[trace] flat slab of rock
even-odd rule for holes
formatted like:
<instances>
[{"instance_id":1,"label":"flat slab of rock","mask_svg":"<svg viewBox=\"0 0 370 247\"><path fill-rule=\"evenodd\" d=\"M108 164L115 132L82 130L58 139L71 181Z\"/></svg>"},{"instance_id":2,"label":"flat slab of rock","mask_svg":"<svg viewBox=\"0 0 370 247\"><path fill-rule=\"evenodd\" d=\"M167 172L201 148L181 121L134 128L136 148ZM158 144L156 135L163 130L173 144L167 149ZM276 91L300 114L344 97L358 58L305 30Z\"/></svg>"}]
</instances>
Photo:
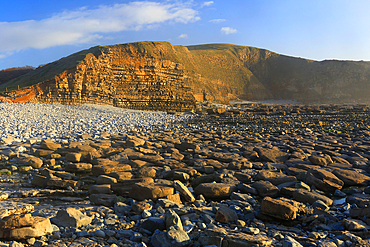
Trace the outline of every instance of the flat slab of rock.
<instances>
[{"instance_id":1,"label":"flat slab of rock","mask_svg":"<svg viewBox=\"0 0 370 247\"><path fill-rule=\"evenodd\" d=\"M110 161L103 164L94 165L92 168L92 172L94 176L97 176L112 173L112 172L125 171L131 170L131 166L127 164L122 164L118 162L112 161Z\"/></svg>"},{"instance_id":2,"label":"flat slab of rock","mask_svg":"<svg viewBox=\"0 0 370 247\"><path fill-rule=\"evenodd\" d=\"M226 162L228 163L238 159L239 157L240 159L240 155L236 153L225 153L217 152L212 154L211 158L222 162Z\"/></svg>"},{"instance_id":3,"label":"flat slab of rock","mask_svg":"<svg viewBox=\"0 0 370 247\"><path fill-rule=\"evenodd\" d=\"M315 201L320 200L324 202L325 204L329 206L332 205L333 202L334 201L329 198L323 195L319 194L315 192L310 192L306 190L302 189L296 189L292 194L294 200L305 203L308 203L313 204Z\"/></svg>"},{"instance_id":4,"label":"flat slab of rock","mask_svg":"<svg viewBox=\"0 0 370 247\"><path fill-rule=\"evenodd\" d=\"M270 182L268 181L259 181L254 183L250 185L257 190L259 196L264 197L268 196L272 197L276 197L279 193L279 191L278 187L277 187Z\"/></svg>"},{"instance_id":5,"label":"flat slab of rock","mask_svg":"<svg viewBox=\"0 0 370 247\"><path fill-rule=\"evenodd\" d=\"M216 199L229 198L232 193L232 192L236 191L237 187L231 184L219 183L202 183L196 187L194 191L196 195L198 195L202 194L205 198L210 199Z\"/></svg>"},{"instance_id":6,"label":"flat slab of rock","mask_svg":"<svg viewBox=\"0 0 370 247\"><path fill-rule=\"evenodd\" d=\"M228 243L228 246L244 246L248 247L257 246L271 246L273 240L263 235L252 235L243 233L231 232L223 228L216 228L214 229L207 229L204 236L201 237L204 238L200 241L205 245L213 245L220 246L224 243Z\"/></svg>"},{"instance_id":7,"label":"flat slab of rock","mask_svg":"<svg viewBox=\"0 0 370 247\"><path fill-rule=\"evenodd\" d=\"M141 183L137 183L133 185L129 196L137 200L143 200L148 199L157 200L155 199L166 197L166 196L174 194L174 188L170 186L167 186L163 184L157 184Z\"/></svg>"},{"instance_id":8,"label":"flat slab of rock","mask_svg":"<svg viewBox=\"0 0 370 247\"><path fill-rule=\"evenodd\" d=\"M307 173L305 179L305 181L307 184L315 186L318 189L327 192L333 192L337 189L341 190L340 189L344 186L344 182L337 177L331 172L327 170L323 169L309 169Z\"/></svg>"},{"instance_id":9,"label":"flat slab of rock","mask_svg":"<svg viewBox=\"0 0 370 247\"><path fill-rule=\"evenodd\" d=\"M65 164L65 171L70 172L74 172L79 173L77 172L86 173L91 172L92 168L92 164L88 163L69 163Z\"/></svg>"},{"instance_id":10,"label":"flat slab of rock","mask_svg":"<svg viewBox=\"0 0 370 247\"><path fill-rule=\"evenodd\" d=\"M333 174L337 177L343 181L346 186L361 185L366 183L367 185L370 181L370 177L355 171L344 169L334 169Z\"/></svg>"},{"instance_id":11,"label":"flat slab of rock","mask_svg":"<svg viewBox=\"0 0 370 247\"><path fill-rule=\"evenodd\" d=\"M331 163L333 163L333 162L329 156L325 157L317 156L313 155L309 157L309 160L312 164L321 166L325 166Z\"/></svg>"},{"instance_id":12,"label":"flat slab of rock","mask_svg":"<svg viewBox=\"0 0 370 247\"><path fill-rule=\"evenodd\" d=\"M15 214L23 214L28 213L34 211L34 206L30 204L19 202L4 201L0 201L0 219L4 217L9 216Z\"/></svg>"},{"instance_id":13,"label":"flat slab of rock","mask_svg":"<svg viewBox=\"0 0 370 247\"><path fill-rule=\"evenodd\" d=\"M275 163L284 163L288 158L288 154L279 150L275 149L259 148L255 148L255 152L256 150L258 154L262 161L270 162Z\"/></svg>"},{"instance_id":14,"label":"flat slab of rock","mask_svg":"<svg viewBox=\"0 0 370 247\"><path fill-rule=\"evenodd\" d=\"M286 220L293 220L296 218L298 209L291 204L285 201L277 199L274 199L270 197L265 197L262 202L261 207L261 212L264 214L281 219Z\"/></svg>"},{"instance_id":15,"label":"flat slab of rock","mask_svg":"<svg viewBox=\"0 0 370 247\"><path fill-rule=\"evenodd\" d=\"M41 217L37 216L33 217L31 214L26 214L24 215L13 215L3 218L0 222L0 238L4 239L13 240L19 240L40 237L49 234L53 233L53 228L48 218Z\"/></svg>"}]
</instances>

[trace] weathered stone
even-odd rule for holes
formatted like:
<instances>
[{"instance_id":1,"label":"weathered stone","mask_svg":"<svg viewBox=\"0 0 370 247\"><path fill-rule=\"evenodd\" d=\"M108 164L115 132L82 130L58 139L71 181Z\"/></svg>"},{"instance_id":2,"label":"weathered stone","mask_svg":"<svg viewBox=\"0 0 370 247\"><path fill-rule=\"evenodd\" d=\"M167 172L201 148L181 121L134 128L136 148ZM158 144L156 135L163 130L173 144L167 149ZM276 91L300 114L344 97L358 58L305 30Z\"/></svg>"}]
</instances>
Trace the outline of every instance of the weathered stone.
<instances>
[{"instance_id":1,"label":"weathered stone","mask_svg":"<svg viewBox=\"0 0 370 247\"><path fill-rule=\"evenodd\" d=\"M46 183L46 187L59 188L76 187L78 185L78 181L70 180L65 180L58 178L49 178Z\"/></svg>"},{"instance_id":2,"label":"weathered stone","mask_svg":"<svg viewBox=\"0 0 370 247\"><path fill-rule=\"evenodd\" d=\"M240 159L240 155L236 153L226 153L216 152L218 153L213 153L211 157L210 158L223 162L228 162L228 163L238 159L239 157Z\"/></svg>"},{"instance_id":3,"label":"weathered stone","mask_svg":"<svg viewBox=\"0 0 370 247\"><path fill-rule=\"evenodd\" d=\"M116 202L117 196L112 194L91 194L89 198L91 203L95 205L101 205L105 206L110 207L114 206L115 202Z\"/></svg>"},{"instance_id":4,"label":"weathered stone","mask_svg":"<svg viewBox=\"0 0 370 247\"><path fill-rule=\"evenodd\" d=\"M270 216L285 220L293 220L296 218L297 214L297 208L285 201L268 197L265 197L262 202L261 207L261 212Z\"/></svg>"},{"instance_id":5,"label":"weathered stone","mask_svg":"<svg viewBox=\"0 0 370 247\"><path fill-rule=\"evenodd\" d=\"M155 217L152 217L148 218L144 221L142 223L140 226L140 227L149 231L152 233L157 229L162 231L166 229L165 220L162 218Z\"/></svg>"},{"instance_id":6,"label":"weathered stone","mask_svg":"<svg viewBox=\"0 0 370 247\"><path fill-rule=\"evenodd\" d=\"M323 157L313 155L309 157L309 160L312 164L321 166L325 166L331 163L333 163L333 162L329 156Z\"/></svg>"},{"instance_id":7,"label":"weathered stone","mask_svg":"<svg viewBox=\"0 0 370 247\"><path fill-rule=\"evenodd\" d=\"M166 231L168 232L160 232L153 235L151 240L151 244L155 247L179 247L188 246L191 242L190 238L187 233L178 227L176 226L172 226Z\"/></svg>"},{"instance_id":8,"label":"weathered stone","mask_svg":"<svg viewBox=\"0 0 370 247\"><path fill-rule=\"evenodd\" d=\"M175 194L171 194L166 196L166 200L167 199L178 204L182 204L182 202L180 198L180 194L176 193Z\"/></svg>"},{"instance_id":9,"label":"weathered stone","mask_svg":"<svg viewBox=\"0 0 370 247\"><path fill-rule=\"evenodd\" d=\"M74 162L74 163L82 161L81 160L82 154L80 153L67 153L65 156L66 161Z\"/></svg>"},{"instance_id":10,"label":"weathered stone","mask_svg":"<svg viewBox=\"0 0 370 247\"><path fill-rule=\"evenodd\" d=\"M351 186L355 185L368 184L370 181L370 177L368 176L355 171L342 169L334 169L333 174L337 177L343 181L346 186Z\"/></svg>"},{"instance_id":11,"label":"weathered stone","mask_svg":"<svg viewBox=\"0 0 370 247\"><path fill-rule=\"evenodd\" d=\"M57 151L60 147L61 149L61 144L59 144L51 142L42 141L40 146L41 146L42 149L49 150Z\"/></svg>"},{"instance_id":12,"label":"weathered stone","mask_svg":"<svg viewBox=\"0 0 370 247\"><path fill-rule=\"evenodd\" d=\"M137 202L133 204L132 205L132 210L137 213L142 213L144 209L145 210L150 210L152 209L152 205L150 203L143 201L139 201L141 202Z\"/></svg>"},{"instance_id":13,"label":"weathered stone","mask_svg":"<svg viewBox=\"0 0 370 247\"><path fill-rule=\"evenodd\" d=\"M360 220L350 219L344 219L342 222L343 225L345 226L347 230L352 231L359 231L368 230L369 228L369 226L364 222Z\"/></svg>"},{"instance_id":14,"label":"weathered stone","mask_svg":"<svg viewBox=\"0 0 370 247\"><path fill-rule=\"evenodd\" d=\"M236 190L236 186L230 184L220 183L202 183L196 187L194 191L196 195L198 195L202 194L205 198L214 199L219 199L226 198L230 197L231 193L235 191Z\"/></svg>"},{"instance_id":15,"label":"weathered stone","mask_svg":"<svg viewBox=\"0 0 370 247\"><path fill-rule=\"evenodd\" d=\"M257 190L259 196L264 197L268 196L272 197L276 197L279 193L279 189L274 185L268 181L259 181L252 184L250 185Z\"/></svg>"},{"instance_id":16,"label":"weathered stone","mask_svg":"<svg viewBox=\"0 0 370 247\"><path fill-rule=\"evenodd\" d=\"M346 198L346 202L347 202L351 204L355 204L359 207L365 207L370 206L370 195L366 194L359 193L360 191L358 193L351 195Z\"/></svg>"},{"instance_id":17,"label":"weathered stone","mask_svg":"<svg viewBox=\"0 0 370 247\"><path fill-rule=\"evenodd\" d=\"M324 202L325 204L329 206L332 205L333 201L329 198L323 195L319 194L315 192L311 192L301 189L296 189L293 193L292 195L293 199L300 202L313 204L315 201L320 200Z\"/></svg>"},{"instance_id":18,"label":"weathered stone","mask_svg":"<svg viewBox=\"0 0 370 247\"><path fill-rule=\"evenodd\" d=\"M107 174L114 172L122 171L126 171L131 170L131 166L127 164L123 164L116 162L110 161L105 164L95 165L93 165L92 171L93 175L97 176Z\"/></svg>"},{"instance_id":19,"label":"weathered stone","mask_svg":"<svg viewBox=\"0 0 370 247\"><path fill-rule=\"evenodd\" d=\"M257 151L260 158L264 161L276 163L282 162L284 163L288 158L288 154L279 150L275 149L259 148L255 148L255 151Z\"/></svg>"},{"instance_id":20,"label":"weathered stone","mask_svg":"<svg viewBox=\"0 0 370 247\"><path fill-rule=\"evenodd\" d=\"M226 223L235 222L238 218L238 216L235 210L231 209L227 207L220 207L217 211L216 213L215 220L222 223Z\"/></svg>"},{"instance_id":21,"label":"weathered stone","mask_svg":"<svg viewBox=\"0 0 370 247\"><path fill-rule=\"evenodd\" d=\"M133 185L131 190L130 193L130 197L131 197L137 200L142 200L149 199L156 200L156 199L165 197L165 196L174 194L174 188L172 187L161 184L136 183L138 184Z\"/></svg>"},{"instance_id":22,"label":"weathered stone","mask_svg":"<svg viewBox=\"0 0 370 247\"><path fill-rule=\"evenodd\" d=\"M189 190L181 181L177 180L175 180L174 183L174 187L183 197L186 202L190 202L195 201L195 199L191 192Z\"/></svg>"},{"instance_id":23,"label":"weathered stone","mask_svg":"<svg viewBox=\"0 0 370 247\"><path fill-rule=\"evenodd\" d=\"M118 182L125 180L128 180L132 178L133 176L133 174L131 172L127 171L120 171L116 172L112 172L108 174L107 175L116 179L117 179Z\"/></svg>"},{"instance_id":24,"label":"weathered stone","mask_svg":"<svg viewBox=\"0 0 370 247\"><path fill-rule=\"evenodd\" d=\"M0 219L14 214L25 214L34 211L34 206L31 204L24 203L20 202L4 201L0 201Z\"/></svg>"},{"instance_id":25,"label":"weathered stone","mask_svg":"<svg viewBox=\"0 0 370 247\"><path fill-rule=\"evenodd\" d=\"M205 233L204 238L208 241L204 241L204 243L208 245L209 244L209 240L215 237L219 238L220 242L218 246L220 246L224 244L227 246L247 246L245 247L254 246L270 246L272 243L272 239L268 238L267 236L261 235L252 235L243 233L235 232L230 232L223 228L216 228L214 229L207 229ZM214 242L211 244L215 244Z\"/></svg>"},{"instance_id":26,"label":"weathered stone","mask_svg":"<svg viewBox=\"0 0 370 247\"><path fill-rule=\"evenodd\" d=\"M45 187L47 182L50 179L45 176L40 175L38 174L34 174L32 177L31 184L35 186L41 187Z\"/></svg>"},{"instance_id":27,"label":"weathered stone","mask_svg":"<svg viewBox=\"0 0 370 247\"><path fill-rule=\"evenodd\" d=\"M305 181L307 184L315 186L316 188L320 190L329 192L333 192L337 189L341 189L343 187L344 183L344 182L336 177L333 173L328 171L324 169L310 169L307 173L305 179Z\"/></svg>"},{"instance_id":28,"label":"weathered stone","mask_svg":"<svg viewBox=\"0 0 370 247\"><path fill-rule=\"evenodd\" d=\"M239 190L244 193L249 193L253 195L257 195L258 193L258 191L254 188L251 186L247 184L239 184L237 188Z\"/></svg>"},{"instance_id":29,"label":"weathered stone","mask_svg":"<svg viewBox=\"0 0 370 247\"><path fill-rule=\"evenodd\" d=\"M286 236L283 241L283 247L303 247L303 245L302 245L297 241L293 238L289 236Z\"/></svg>"},{"instance_id":30,"label":"weathered stone","mask_svg":"<svg viewBox=\"0 0 370 247\"><path fill-rule=\"evenodd\" d=\"M100 185L93 185L89 187L89 192L90 196L92 194L110 194L111 192L111 185L109 184L104 184Z\"/></svg>"},{"instance_id":31,"label":"weathered stone","mask_svg":"<svg viewBox=\"0 0 370 247\"><path fill-rule=\"evenodd\" d=\"M29 157L27 164L31 166L36 169L41 168L43 164L43 160L37 157Z\"/></svg>"},{"instance_id":32,"label":"weathered stone","mask_svg":"<svg viewBox=\"0 0 370 247\"><path fill-rule=\"evenodd\" d=\"M62 209L58 211L57 215L53 218L52 217L51 221L58 226L67 227L79 227L81 226L90 224L92 220L92 218L85 215L78 210L73 208L65 208L67 209Z\"/></svg>"},{"instance_id":33,"label":"weathered stone","mask_svg":"<svg viewBox=\"0 0 370 247\"><path fill-rule=\"evenodd\" d=\"M199 145L198 147L196 144L188 142L181 142L180 144L176 143L175 144L175 148L180 149L178 150L184 151L190 149L199 149Z\"/></svg>"},{"instance_id":34,"label":"weathered stone","mask_svg":"<svg viewBox=\"0 0 370 247\"><path fill-rule=\"evenodd\" d=\"M150 177L155 178L157 170L155 168L151 167L143 167L139 168L136 172L136 176L140 178L143 177Z\"/></svg>"},{"instance_id":35,"label":"weathered stone","mask_svg":"<svg viewBox=\"0 0 370 247\"><path fill-rule=\"evenodd\" d=\"M133 136L127 135L126 140L126 144L128 147L132 147L141 146L145 144L145 140L139 138L135 136Z\"/></svg>"},{"instance_id":36,"label":"weathered stone","mask_svg":"<svg viewBox=\"0 0 370 247\"><path fill-rule=\"evenodd\" d=\"M99 175L97 179L97 184L112 184L117 183L117 179L114 178L109 176L103 175Z\"/></svg>"},{"instance_id":37,"label":"weathered stone","mask_svg":"<svg viewBox=\"0 0 370 247\"><path fill-rule=\"evenodd\" d=\"M33 153L37 156L42 157L47 157L47 156L52 154L53 153L55 152L51 150L38 149Z\"/></svg>"},{"instance_id":38,"label":"weathered stone","mask_svg":"<svg viewBox=\"0 0 370 247\"><path fill-rule=\"evenodd\" d=\"M180 218L173 210L169 210L165 215L165 219L166 229L168 229L172 226L176 226L179 229L183 230L183 226Z\"/></svg>"},{"instance_id":39,"label":"weathered stone","mask_svg":"<svg viewBox=\"0 0 370 247\"><path fill-rule=\"evenodd\" d=\"M82 173L86 173L91 172L92 168L92 164L88 163L68 163L66 164L65 165L65 170L68 172L72 172L77 173L81 172Z\"/></svg>"},{"instance_id":40,"label":"weathered stone","mask_svg":"<svg viewBox=\"0 0 370 247\"><path fill-rule=\"evenodd\" d=\"M24 215L12 215L1 219L0 224L0 238L4 239L13 240L19 240L33 238L37 238L49 234L53 233L53 228L48 218L41 217L37 216L33 217L29 214Z\"/></svg>"}]
</instances>

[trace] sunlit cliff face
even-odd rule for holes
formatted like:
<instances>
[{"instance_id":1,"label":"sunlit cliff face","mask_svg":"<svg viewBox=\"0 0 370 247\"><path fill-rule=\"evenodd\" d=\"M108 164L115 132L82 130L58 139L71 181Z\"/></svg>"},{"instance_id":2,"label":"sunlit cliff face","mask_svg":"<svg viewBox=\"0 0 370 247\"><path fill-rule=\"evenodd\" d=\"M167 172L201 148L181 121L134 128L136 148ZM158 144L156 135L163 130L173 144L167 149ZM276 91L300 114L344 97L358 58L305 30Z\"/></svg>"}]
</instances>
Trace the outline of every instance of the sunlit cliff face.
<instances>
[{"instance_id":1,"label":"sunlit cliff face","mask_svg":"<svg viewBox=\"0 0 370 247\"><path fill-rule=\"evenodd\" d=\"M17 92L13 101L22 102L30 102L74 104L89 103L108 104L126 108L143 109L193 109L196 101L207 101L226 102L238 100L293 100L305 103L349 103L370 101L370 89L367 78L370 78L370 64L365 62L327 61L320 62L280 55L266 50L249 47L221 44L216 44L182 47L163 42L142 42L136 43L92 48L48 64L8 83L1 84L0 88L4 91L6 86L29 88Z\"/></svg>"}]
</instances>

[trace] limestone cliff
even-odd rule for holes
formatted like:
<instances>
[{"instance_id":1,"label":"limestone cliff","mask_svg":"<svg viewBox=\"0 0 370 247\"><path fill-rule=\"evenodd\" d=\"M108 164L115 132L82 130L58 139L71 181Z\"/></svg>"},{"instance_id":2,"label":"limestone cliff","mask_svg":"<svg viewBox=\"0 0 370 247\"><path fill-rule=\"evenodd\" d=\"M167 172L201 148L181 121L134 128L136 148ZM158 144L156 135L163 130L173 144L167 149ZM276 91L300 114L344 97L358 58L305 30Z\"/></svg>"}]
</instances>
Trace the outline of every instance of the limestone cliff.
<instances>
[{"instance_id":1,"label":"limestone cliff","mask_svg":"<svg viewBox=\"0 0 370 247\"><path fill-rule=\"evenodd\" d=\"M294 100L307 103L333 103L370 102L370 63L349 61L315 61L281 55L267 50L243 46L224 44L214 44L190 46L173 46L167 42L139 42L135 43L90 48L38 68L20 77L6 83L0 84L0 91L15 90L4 95L16 102L29 102L74 104L89 103L108 104L127 108L140 109L177 110L194 109L196 100L226 102L230 100L260 100L277 99Z\"/></svg>"},{"instance_id":2,"label":"limestone cliff","mask_svg":"<svg viewBox=\"0 0 370 247\"><path fill-rule=\"evenodd\" d=\"M74 105L83 103L106 104L125 108L151 110L183 110L195 108L195 100L189 89L183 85L184 77L184 69L182 65L168 60L157 59L141 50L138 46L129 44L113 46L92 48L89 52L84 52L83 60L73 63L77 64L66 70L56 68L67 63L66 59L62 59L56 63L43 66L40 70L47 72L52 69L61 71L61 73L46 75L45 79L27 89L15 91L16 96L13 101L18 102L57 103ZM23 80L27 81L27 78L19 78L19 84Z\"/></svg>"}]
</instances>

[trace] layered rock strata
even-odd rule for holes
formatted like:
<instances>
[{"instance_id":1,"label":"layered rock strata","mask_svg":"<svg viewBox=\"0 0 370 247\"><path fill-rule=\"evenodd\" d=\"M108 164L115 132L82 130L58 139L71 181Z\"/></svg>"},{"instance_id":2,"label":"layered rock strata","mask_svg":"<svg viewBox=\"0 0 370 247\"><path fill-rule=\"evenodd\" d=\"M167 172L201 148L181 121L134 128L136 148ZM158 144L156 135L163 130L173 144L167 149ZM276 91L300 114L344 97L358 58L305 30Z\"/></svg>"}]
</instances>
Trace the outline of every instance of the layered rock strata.
<instances>
[{"instance_id":1,"label":"layered rock strata","mask_svg":"<svg viewBox=\"0 0 370 247\"><path fill-rule=\"evenodd\" d=\"M66 70L52 78L22 91L18 91L14 102L53 103L59 103L73 105L87 103L104 104L131 109L150 110L176 110L181 111L195 108L195 100L189 89L183 85L184 77L184 69L182 65L168 60L160 60L141 53L129 45L126 46L114 46L102 48L97 50L93 53L88 53L85 57L76 67Z\"/></svg>"}]
</instances>

